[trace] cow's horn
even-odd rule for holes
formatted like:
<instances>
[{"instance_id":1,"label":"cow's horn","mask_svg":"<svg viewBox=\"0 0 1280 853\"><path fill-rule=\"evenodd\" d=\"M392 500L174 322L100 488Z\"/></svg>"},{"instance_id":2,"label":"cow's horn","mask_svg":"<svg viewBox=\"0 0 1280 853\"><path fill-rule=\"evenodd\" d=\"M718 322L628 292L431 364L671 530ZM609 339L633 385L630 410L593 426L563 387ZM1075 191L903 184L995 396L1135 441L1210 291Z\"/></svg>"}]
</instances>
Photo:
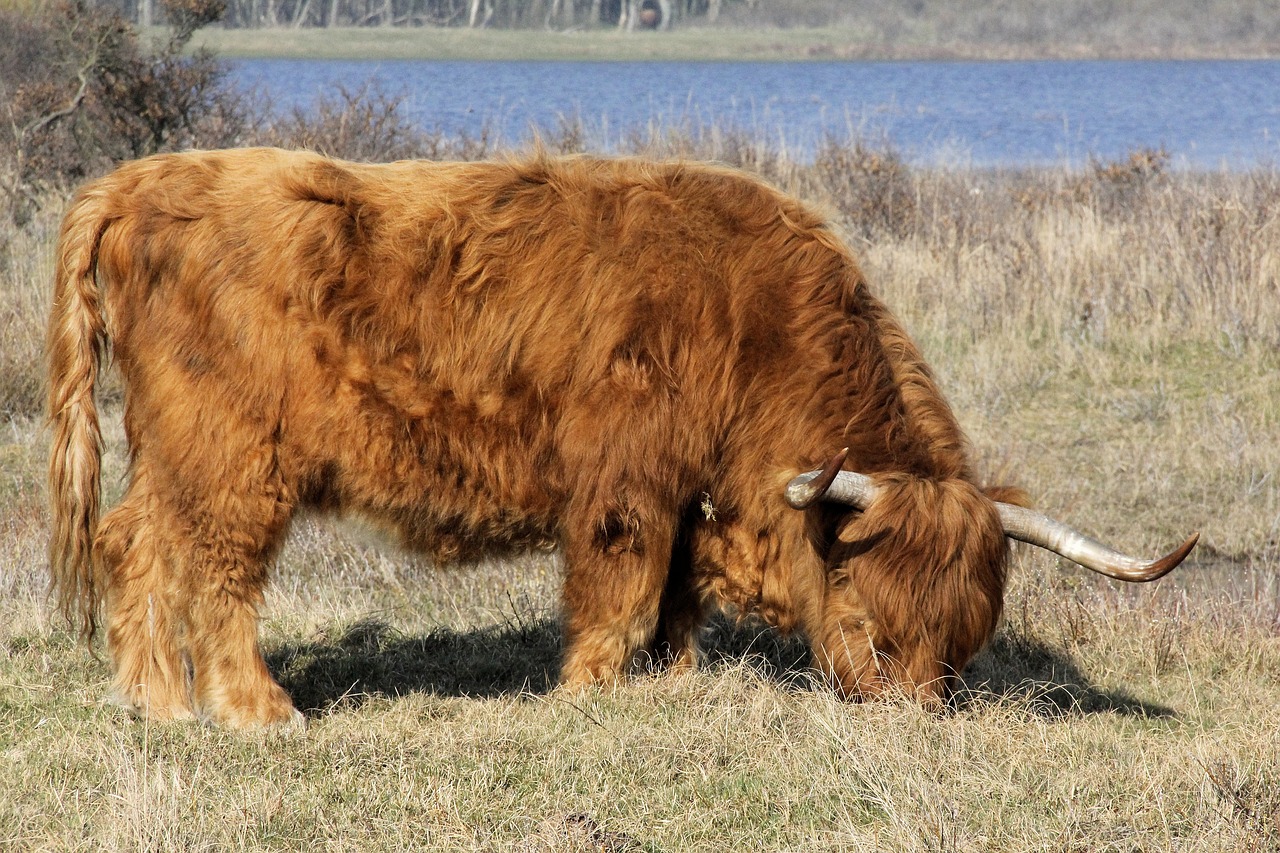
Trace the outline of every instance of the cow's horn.
<instances>
[{"instance_id":1,"label":"cow's horn","mask_svg":"<svg viewBox=\"0 0 1280 853\"><path fill-rule=\"evenodd\" d=\"M864 510L874 495L874 487L867 476L850 472L840 471L848 452L848 448L844 448L829 461L821 471L813 471L802 474L792 479L786 490L786 499L794 509L805 509L825 497L835 502L848 504ZM844 497L842 492L829 494L838 475L847 475L842 479L856 478L863 491L859 492L862 502Z\"/></svg>"},{"instance_id":2,"label":"cow's horn","mask_svg":"<svg viewBox=\"0 0 1280 853\"><path fill-rule=\"evenodd\" d=\"M1177 567L1195 546L1200 533L1193 534L1180 546L1161 558L1148 561L1123 554L1047 515L1013 505L995 502L1007 536L1051 551L1096 572L1115 579L1133 582L1145 582L1158 579Z\"/></svg>"},{"instance_id":3,"label":"cow's horn","mask_svg":"<svg viewBox=\"0 0 1280 853\"><path fill-rule=\"evenodd\" d=\"M1115 579L1133 582L1148 582L1162 577L1181 563L1197 543L1199 534L1193 534L1182 545L1163 557L1148 561L1125 555L1046 515L1011 504L995 502L1006 536L1049 550L1088 569ZM839 470L847 454L847 448L838 454L820 471L812 471L799 475L790 482L786 491L786 499L793 508L803 509L822 499L865 510L875 498L878 489L870 477L862 474Z\"/></svg>"}]
</instances>

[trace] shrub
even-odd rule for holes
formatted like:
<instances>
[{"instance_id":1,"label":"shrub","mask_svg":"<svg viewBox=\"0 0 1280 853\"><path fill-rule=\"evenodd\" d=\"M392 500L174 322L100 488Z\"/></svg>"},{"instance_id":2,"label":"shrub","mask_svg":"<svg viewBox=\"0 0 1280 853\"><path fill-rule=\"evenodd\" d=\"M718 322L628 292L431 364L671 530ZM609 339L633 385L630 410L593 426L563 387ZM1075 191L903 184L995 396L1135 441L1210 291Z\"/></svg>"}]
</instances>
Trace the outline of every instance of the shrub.
<instances>
[{"instance_id":1,"label":"shrub","mask_svg":"<svg viewBox=\"0 0 1280 853\"><path fill-rule=\"evenodd\" d=\"M296 107L288 114L263 120L261 131L249 140L255 144L308 149L343 159L374 162L413 158L430 159L479 160L493 153L489 133L483 132L477 137L461 134L450 136L441 131L424 130L402 114L404 96L389 93L371 82L354 91L340 85L331 93L323 95L309 108Z\"/></svg>"},{"instance_id":2,"label":"shrub","mask_svg":"<svg viewBox=\"0 0 1280 853\"><path fill-rule=\"evenodd\" d=\"M149 47L142 44L133 28L114 10L88 4L85 0L71 0L31 13L0 11L0 99L8 114L0 133L0 178L11 218L20 223L28 221L45 191L62 190L110 168L114 162L183 147L228 145L244 131L246 110L239 95L224 85L225 69L207 51L184 57L182 52L194 31L222 14L223 0L160 0L174 26L167 41Z\"/></svg>"},{"instance_id":3,"label":"shrub","mask_svg":"<svg viewBox=\"0 0 1280 853\"><path fill-rule=\"evenodd\" d=\"M1103 214L1113 216L1131 215L1154 189L1166 183L1169 156L1164 149L1139 148L1130 152L1123 160L1108 161L1092 158L1084 175L1074 184L1073 191L1077 200L1090 204Z\"/></svg>"},{"instance_id":4,"label":"shrub","mask_svg":"<svg viewBox=\"0 0 1280 853\"><path fill-rule=\"evenodd\" d=\"M901 236L910 229L916 218L916 202L909 168L899 154L889 144L875 149L860 140L845 144L829 137L821 143L815 156L814 168L818 181L829 194L835 206L848 220L847 224L852 232L869 239L883 235Z\"/></svg>"}]
</instances>

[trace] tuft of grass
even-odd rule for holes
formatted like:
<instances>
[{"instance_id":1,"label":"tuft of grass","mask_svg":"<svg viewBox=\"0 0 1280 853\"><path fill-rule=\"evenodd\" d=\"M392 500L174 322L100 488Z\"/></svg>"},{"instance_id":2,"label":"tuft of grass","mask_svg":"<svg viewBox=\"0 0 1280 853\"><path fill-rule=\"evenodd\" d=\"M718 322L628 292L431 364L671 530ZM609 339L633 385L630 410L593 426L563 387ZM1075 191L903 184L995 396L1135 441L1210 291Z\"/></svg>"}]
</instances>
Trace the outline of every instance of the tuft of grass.
<instances>
[{"instance_id":1,"label":"tuft of grass","mask_svg":"<svg viewBox=\"0 0 1280 853\"><path fill-rule=\"evenodd\" d=\"M48 313L53 275L52 247L56 239L61 205L54 202L52 210L44 210L22 229L7 220L0 227L0 418L35 413L43 405L44 391L43 367L44 321Z\"/></svg>"}]
</instances>

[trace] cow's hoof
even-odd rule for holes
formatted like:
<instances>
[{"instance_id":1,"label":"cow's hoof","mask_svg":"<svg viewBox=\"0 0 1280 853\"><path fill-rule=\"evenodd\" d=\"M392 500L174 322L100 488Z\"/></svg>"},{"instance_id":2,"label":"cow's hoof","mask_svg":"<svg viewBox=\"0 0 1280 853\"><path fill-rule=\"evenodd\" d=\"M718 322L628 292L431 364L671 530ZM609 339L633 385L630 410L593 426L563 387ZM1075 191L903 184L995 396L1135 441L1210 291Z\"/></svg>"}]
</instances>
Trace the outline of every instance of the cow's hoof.
<instances>
[{"instance_id":1,"label":"cow's hoof","mask_svg":"<svg viewBox=\"0 0 1280 853\"><path fill-rule=\"evenodd\" d=\"M103 699L103 704L124 710L135 717L156 722L182 722L196 719L196 713L187 701L177 701L166 703L154 702L148 703L140 697L131 696L128 691L113 688Z\"/></svg>"}]
</instances>

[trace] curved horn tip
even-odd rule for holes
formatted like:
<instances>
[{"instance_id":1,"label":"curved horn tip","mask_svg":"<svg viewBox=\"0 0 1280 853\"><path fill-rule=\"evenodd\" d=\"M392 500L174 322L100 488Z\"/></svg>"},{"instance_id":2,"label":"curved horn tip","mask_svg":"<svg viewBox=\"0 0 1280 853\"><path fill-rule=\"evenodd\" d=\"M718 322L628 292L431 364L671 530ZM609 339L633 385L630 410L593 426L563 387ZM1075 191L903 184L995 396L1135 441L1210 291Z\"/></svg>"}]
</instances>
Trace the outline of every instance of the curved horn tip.
<instances>
[{"instance_id":1,"label":"curved horn tip","mask_svg":"<svg viewBox=\"0 0 1280 853\"><path fill-rule=\"evenodd\" d=\"M802 510L811 506L824 496L840 471L849 452L849 448L845 447L833 456L826 464L820 472L809 472L814 475L805 480L805 475L801 475L791 481L786 490L786 500L795 509Z\"/></svg>"},{"instance_id":2,"label":"curved horn tip","mask_svg":"<svg viewBox=\"0 0 1280 853\"><path fill-rule=\"evenodd\" d=\"M1181 564L1198 542L1200 533L1196 531L1183 544L1164 557L1153 562L1141 580L1145 581L1156 580L1168 573Z\"/></svg>"}]
</instances>

